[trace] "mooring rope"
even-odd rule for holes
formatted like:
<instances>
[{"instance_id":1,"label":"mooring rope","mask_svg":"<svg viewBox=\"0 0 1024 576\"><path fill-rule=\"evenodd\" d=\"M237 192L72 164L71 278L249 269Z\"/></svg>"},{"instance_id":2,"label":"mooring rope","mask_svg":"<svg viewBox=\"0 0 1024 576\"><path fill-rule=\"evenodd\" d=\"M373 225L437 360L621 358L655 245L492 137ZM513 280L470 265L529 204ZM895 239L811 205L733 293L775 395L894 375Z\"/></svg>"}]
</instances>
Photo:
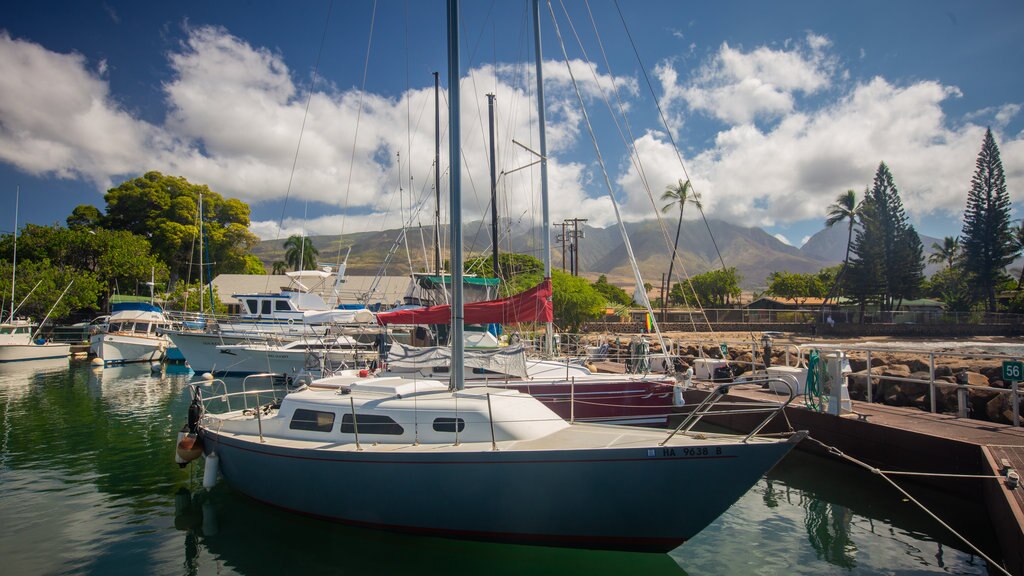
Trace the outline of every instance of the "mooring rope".
<instances>
[{"instance_id":1,"label":"mooring rope","mask_svg":"<svg viewBox=\"0 0 1024 576\"><path fill-rule=\"evenodd\" d=\"M844 459L879 476L895 488L909 501L913 503L966 545L975 553L1006 576L1011 576L1010 572L987 555L960 533L941 519L888 476L896 473L889 471L884 471L869 465L864 462L846 454L838 449L808 435L807 440L813 441L825 449L828 453ZM981 478L985 476L952 475L921 473L920 475L930 476L975 477ZM1002 478L998 476L994 478Z\"/></svg>"}]
</instances>

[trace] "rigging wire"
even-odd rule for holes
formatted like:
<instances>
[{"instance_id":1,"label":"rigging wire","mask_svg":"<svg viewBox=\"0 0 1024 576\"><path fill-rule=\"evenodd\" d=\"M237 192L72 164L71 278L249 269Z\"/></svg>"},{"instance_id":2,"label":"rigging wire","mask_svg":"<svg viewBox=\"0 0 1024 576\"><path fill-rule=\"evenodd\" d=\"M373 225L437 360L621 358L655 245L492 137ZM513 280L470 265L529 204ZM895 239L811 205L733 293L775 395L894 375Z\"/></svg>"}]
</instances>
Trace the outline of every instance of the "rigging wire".
<instances>
[{"instance_id":1,"label":"rigging wire","mask_svg":"<svg viewBox=\"0 0 1024 576\"><path fill-rule=\"evenodd\" d=\"M333 0L328 5L327 13L325 17L323 30L314 65L312 77L307 95L305 107L290 174L282 207L281 216L278 222L277 232L275 240L279 240L286 212L289 197L293 182L305 127L313 94L318 77L320 61L322 56L333 7ZM269 292L270 280L270 275L267 275L265 290ZM339 253L339 265L340 263L340 251ZM199 258L202 262L202 254Z\"/></svg>"},{"instance_id":2,"label":"rigging wire","mask_svg":"<svg viewBox=\"0 0 1024 576\"><path fill-rule=\"evenodd\" d=\"M374 0L372 10L364 64L362 83L359 92L357 114L353 137L349 168L343 205L345 209L342 213L340 237L344 237L347 220L347 209L349 205L352 177L355 166L355 159L359 130L364 103L364 99L369 65L369 58L371 53L374 27L377 5L377 0ZM339 268L341 263L341 243L339 242L338 256L337 260Z\"/></svg>"},{"instance_id":3,"label":"rigging wire","mask_svg":"<svg viewBox=\"0 0 1024 576\"><path fill-rule=\"evenodd\" d=\"M552 23L577 97L584 122L587 127L599 166L613 207L637 286L642 287L643 283L633 250L624 226L619 208L598 143L577 82L567 55L565 44L550 0L547 3L552 19ZM652 322L656 336L663 352L668 350L662 334L659 328L648 298L645 292L637 290L636 294L643 294L642 302L647 310ZM669 369L673 367L670 362Z\"/></svg>"},{"instance_id":4,"label":"rigging wire","mask_svg":"<svg viewBox=\"0 0 1024 576\"><path fill-rule=\"evenodd\" d=\"M648 87L652 95L668 137L685 176L687 180L690 180L686 167L660 102L654 90L648 74L640 56L637 48L621 10L619 6L618 0L613 0L621 20L624 28ZM722 266L723 271L726 270L726 265L712 233L706 216L700 204L697 205L700 212ZM699 198L699 194L694 190L695 197Z\"/></svg>"}]
</instances>

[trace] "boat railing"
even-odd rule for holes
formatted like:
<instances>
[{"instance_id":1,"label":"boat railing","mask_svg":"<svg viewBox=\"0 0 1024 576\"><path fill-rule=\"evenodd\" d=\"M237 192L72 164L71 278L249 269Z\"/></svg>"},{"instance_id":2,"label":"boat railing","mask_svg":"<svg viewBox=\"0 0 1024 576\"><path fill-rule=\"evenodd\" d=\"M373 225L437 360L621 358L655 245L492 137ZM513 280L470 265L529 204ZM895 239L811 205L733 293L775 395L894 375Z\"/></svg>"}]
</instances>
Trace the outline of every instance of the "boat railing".
<instances>
[{"instance_id":1,"label":"boat railing","mask_svg":"<svg viewBox=\"0 0 1024 576\"><path fill-rule=\"evenodd\" d=\"M795 387L788 379L769 377L759 379L752 379L717 385L694 409L690 411L661 444L664 445L677 434L688 435L700 421L709 415L714 417L729 416L746 416L758 414L766 415L741 441L745 443L755 436L788 406L797 396ZM781 402L749 401L722 403L723 399L727 397L732 387L759 384L771 387L776 383L783 385L789 392L788 398Z\"/></svg>"},{"instance_id":2,"label":"boat railing","mask_svg":"<svg viewBox=\"0 0 1024 576\"><path fill-rule=\"evenodd\" d=\"M235 409L238 409L238 402L242 404L241 409L246 410L262 407L266 404L265 400L269 399L271 404L278 404L281 399L281 391L273 387L273 381L282 376L272 373L261 373L246 376L242 382L240 391L229 392L227 383L222 379L215 379L204 383L204 387L197 386L198 392L203 405L204 412L215 413L221 413L212 411L210 407L224 405L224 413L232 412L232 399L235 399ZM250 389L249 380L269 380L272 388L264 388ZM218 384L221 388L221 393L209 396L203 395L202 391L205 386L215 391Z\"/></svg>"}]
</instances>

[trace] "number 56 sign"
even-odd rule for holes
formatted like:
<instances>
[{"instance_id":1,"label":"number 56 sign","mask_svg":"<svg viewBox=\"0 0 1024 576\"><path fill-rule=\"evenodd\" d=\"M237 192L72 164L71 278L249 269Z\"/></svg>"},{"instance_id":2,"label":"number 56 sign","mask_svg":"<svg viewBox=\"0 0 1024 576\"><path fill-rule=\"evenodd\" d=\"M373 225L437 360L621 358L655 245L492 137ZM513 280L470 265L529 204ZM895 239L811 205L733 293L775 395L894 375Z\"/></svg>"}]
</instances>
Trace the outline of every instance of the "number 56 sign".
<instances>
[{"instance_id":1,"label":"number 56 sign","mask_svg":"<svg viewBox=\"0 0 1024 576\"><path fill-rule=\"evenodd\" d=\"M1002 379L1007 382L1014 381L1020 381L1024 380L1024 362L1016 361L1004 361L1002 364Z\"/></svg>"}]
</instances>

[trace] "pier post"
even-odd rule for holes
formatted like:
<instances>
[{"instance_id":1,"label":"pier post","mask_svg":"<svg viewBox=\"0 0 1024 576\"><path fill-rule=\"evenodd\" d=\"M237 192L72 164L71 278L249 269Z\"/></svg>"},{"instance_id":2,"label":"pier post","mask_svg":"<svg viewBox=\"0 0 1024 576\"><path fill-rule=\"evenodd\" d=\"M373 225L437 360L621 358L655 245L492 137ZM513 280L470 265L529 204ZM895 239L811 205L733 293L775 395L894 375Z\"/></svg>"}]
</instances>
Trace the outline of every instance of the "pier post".
<instances>
[{"instance_id":1,"label":"pier post","mask_svg":"<svg viewBox=\"0 0 1024 576\"><path fill-rule=\"evenodd\" d=\"M871 371L872 366L871 357L871 351L870 349L866 351L866 391L868 403L873 403L873 389Z\"/></svg>"},{"instance_id":2,"label":"pier post","mask_svg":"<svg viewBox=\"0 0 1024 576\"><path fill-rule=\"evenodd\" d=\"M1020 426L1019 394L1019 381L1012 381L1012 400L1013 420L1013 424L1016 428Z\"/></svg>"},{"instance_id":3,"label":"pier post","mask_svg":"<svg viewBox=\"0 0 1024 576\"><path fill-rule=\"evenodd\" d=\"M930 352L929 369L929 385L930 407L930 413L936 413L937 409L936 404L935 372L935 354Z\"/></svg>"}]
</instances>

